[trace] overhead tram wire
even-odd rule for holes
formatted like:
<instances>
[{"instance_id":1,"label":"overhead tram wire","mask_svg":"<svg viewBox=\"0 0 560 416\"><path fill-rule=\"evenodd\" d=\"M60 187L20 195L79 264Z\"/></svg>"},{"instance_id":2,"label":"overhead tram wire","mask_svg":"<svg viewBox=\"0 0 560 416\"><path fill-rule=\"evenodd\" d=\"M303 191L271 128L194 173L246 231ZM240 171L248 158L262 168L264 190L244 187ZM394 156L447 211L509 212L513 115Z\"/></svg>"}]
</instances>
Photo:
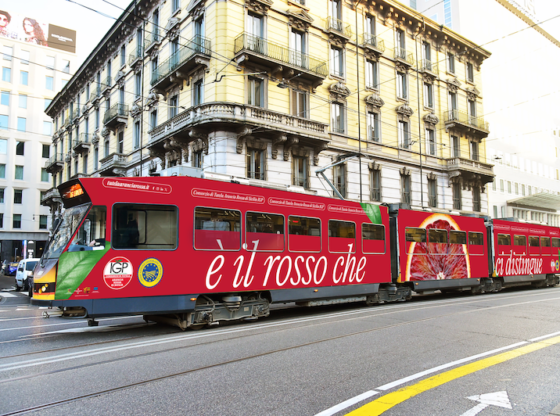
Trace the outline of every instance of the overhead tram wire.
<instances>
[{"instance_id":1,"label":"overhead tram wire","mask_svg":"<svg viewBox=\"0 0 560 416\"><path fill-rule=\"evenodd\" d=\"M106 14L90 7L84 5L73 0L66 0L66 1L77 5L85 8L91 11L99 14L104 17L109 18L116 21L128 26L134 29L138 29L138 27L129 23L125 21L119 17L117 18ZM231 61L233 60L226 57L210 49L208 52L215 55L214 58L222 62L226 62L227 64L234 65ZM144 22L153 25L167 34L170 30L165 29L163 26L157 25L145 18L135 15ZM148 31L144 26L143 33L155 35L156 32ZM190 46L180 44L179 46L190 49L196 52L196 49ZM178 37L188 42L191 42L191 40L179 34ZM127 9L120 9L126 11L126 10ZM162 36L162 40L163 38L166 36Z\"/></svg>"},{"instance_id":2,"label":"overhead tram wire","mask_svg":"<svg viewBox=\"0 0 560 416\"><path fill-rule=\"evenodd\" d=\"M81 4L73 0L66 0L69 2L73 3L90 10L103 16L120 22L129 26L136 27L126 22L120 18L116 18L106 14L97 10ZM514 32L491 41L480 45L476 45L473 50L480 48L485 45L501 40L527 29L527 28ZM225 66L232 65L232 59L228 60L228 58L211 50L210 52L217 55L227 60ZM316 96L315 98L321 99L326 102L326 104L315 107L308 111L322 107L327 104L331 103L331 101ZM145 18L141 18L143 21L153 25L167 32L164 28L159 25L155 25ZM559 15L530 26L531 27L537 26L540 23L544 23L560 16ZM126 10L107 1L103 0L104 2L122 10L126 11ZM397 78L391 78L393 79L386 80L378 84L378 85L395 80ZM385 122L381 121L384 124L389 125L392 127L397 127ZM144 28L144 33L153 33ZM182 36L178 36L185 40L190 41L190 40ZM437 146L440 147L446 147L445 143ZM344 106L346 110L356 111ZM437 63L444 62L445 58L437 62ZM438 131L444 130L446 128L442 128L435 130ZM430 8L435 6L444 0L431 6ZM365 91L368 89L364 88L359 91ZM180 45L188 48L193 49L185 45ZM217 82L216 80L205 84ZM417 137L418 141L423 138ZM415 135L411 133L410 135L414 137ZM358 92L349 94L353 95ZM215 58L223 62L223 60ZM359 55L359 50L356 51ZM219 74L223 69L218 72ZM419 13L415 15L421 14Z\"/></svg>"}]
</instances>

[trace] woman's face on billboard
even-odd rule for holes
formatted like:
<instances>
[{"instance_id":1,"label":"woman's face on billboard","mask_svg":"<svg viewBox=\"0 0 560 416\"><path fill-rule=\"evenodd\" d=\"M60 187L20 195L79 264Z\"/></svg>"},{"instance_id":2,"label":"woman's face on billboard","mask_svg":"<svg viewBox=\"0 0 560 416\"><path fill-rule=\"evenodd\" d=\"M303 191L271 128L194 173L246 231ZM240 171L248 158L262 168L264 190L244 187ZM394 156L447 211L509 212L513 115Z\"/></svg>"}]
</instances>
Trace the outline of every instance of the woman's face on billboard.
<instances>
[{"instance_id":1,"label":"woman's face on billboard","mask_svg":"<svg viewBox=\"0 0 560 416\"><path fill-rule=\"evenodd\" d=\"M24 30L27 34L31 34L35 31L34 30L33 26L29 20L25 19L24 22Z\"/></svg>"},{"instance_id":2,"label":"woman's face on billboard","mask_svg":"<svg viewBox=\"0 0 560 416\"><path fill-rule=\"evenodd\" d=\"M6 15L0 14L0 28L4 28L8 25L9 21Z\"/></svg>"}]
</instances>

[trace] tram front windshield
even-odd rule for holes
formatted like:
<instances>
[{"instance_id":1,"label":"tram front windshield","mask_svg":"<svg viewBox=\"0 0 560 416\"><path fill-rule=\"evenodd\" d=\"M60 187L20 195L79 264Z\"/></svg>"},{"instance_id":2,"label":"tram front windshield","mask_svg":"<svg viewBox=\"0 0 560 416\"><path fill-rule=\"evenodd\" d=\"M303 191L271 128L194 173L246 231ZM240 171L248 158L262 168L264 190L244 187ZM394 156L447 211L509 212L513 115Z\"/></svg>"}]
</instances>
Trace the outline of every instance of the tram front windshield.
<instances>
[{"instance_id":1,"label":"tram front windshield","mask_svg":"<svg viewBox=\"0 0 560 416\"><path fill-rule=\"evenodd\" d=\"M64 213L60 224L56 230L44 255L43 258L48 259L54 259L59 258L62 252L81 223L91 204L85 204L67 209Z\"/></svg>"}]
</instances>

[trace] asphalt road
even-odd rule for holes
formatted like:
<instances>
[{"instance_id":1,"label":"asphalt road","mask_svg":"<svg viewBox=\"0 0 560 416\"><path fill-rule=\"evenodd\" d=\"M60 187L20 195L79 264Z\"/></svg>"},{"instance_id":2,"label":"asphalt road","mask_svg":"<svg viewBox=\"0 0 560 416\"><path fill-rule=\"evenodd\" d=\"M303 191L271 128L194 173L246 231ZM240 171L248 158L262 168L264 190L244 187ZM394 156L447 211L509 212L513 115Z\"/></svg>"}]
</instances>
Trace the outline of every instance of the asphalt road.
<instances>
[{"instance_id":1,"label":"asphalt road","mask_svg":"<svg viewBox=\"0 0 560 416\"><path fill-rule=\"evenodd\" d=\"M41 317L46 310L30 306L26 295L0 291L0 401L0 415L28 412L41 415L339 415L351 413L355 415L548 415L560 401L560 291L559 287L550 289L507 290L491 295L417 296L410 302L368 307L356 304L335 307L303 308L287 305L276 308L268 319L187 332L166 325L146 324L140 316L101 320L98 327L88 327L86 321ZM0 283L6 289L13 287L0 275Z\"/></svg>"}]
</instances>

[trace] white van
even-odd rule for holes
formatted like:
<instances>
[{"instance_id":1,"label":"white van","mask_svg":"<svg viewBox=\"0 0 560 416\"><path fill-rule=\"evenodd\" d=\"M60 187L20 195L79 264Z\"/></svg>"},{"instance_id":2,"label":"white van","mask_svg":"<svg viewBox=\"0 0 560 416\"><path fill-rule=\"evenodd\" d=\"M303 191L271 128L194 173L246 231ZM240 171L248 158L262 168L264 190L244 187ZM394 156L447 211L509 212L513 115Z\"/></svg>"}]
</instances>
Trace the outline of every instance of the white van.
<instances>
[{"instance_id":1,"label":"white van","mask_svg":"<svg viewBox=\"0 0 560 416\"><path fill-rule=\"evenodd\" d=\"M29 282L33 279L28 279L28 276L32 278L34 269L37 263L41 260L37 258L33 258L31 259L24 259L19 262L16 274L15 281L16 287L16 291L20 291L22 289L29 290Z\"/></svg>"}]
</instances>

